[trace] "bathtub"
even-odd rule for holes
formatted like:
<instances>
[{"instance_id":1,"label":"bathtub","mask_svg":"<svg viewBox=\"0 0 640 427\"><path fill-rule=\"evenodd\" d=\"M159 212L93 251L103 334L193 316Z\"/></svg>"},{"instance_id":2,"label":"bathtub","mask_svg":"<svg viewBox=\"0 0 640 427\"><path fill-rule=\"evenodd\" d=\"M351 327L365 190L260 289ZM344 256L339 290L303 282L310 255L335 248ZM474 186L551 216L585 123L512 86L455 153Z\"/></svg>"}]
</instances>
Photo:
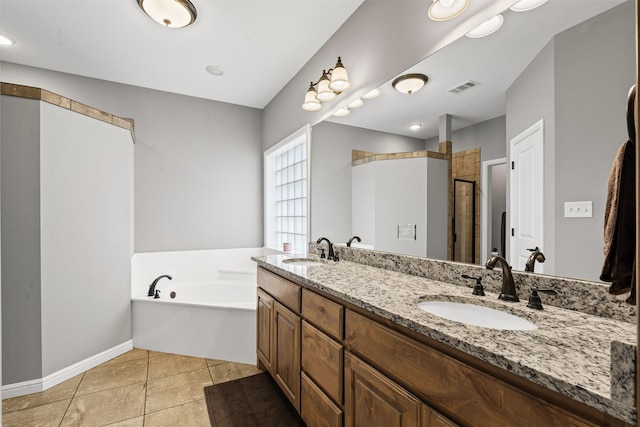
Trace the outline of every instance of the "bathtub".
<instances>
[{"instance_id":1,"label":"bathtub","mask_svg":"<svg viewBox=\"0 0 640 427\"><path fill-rule=\"evenodd\" d=\"M263 248L231 249L146 253L135 254L132 259L132 337L134 347L143 349L252 364L256 364L256 265L250 258L279 252ZM163 277L155 286L160 292L160 298L147 297L149 286L155 278L164 274L172 275L173 281Z\"/></svg>"}]
</instances>

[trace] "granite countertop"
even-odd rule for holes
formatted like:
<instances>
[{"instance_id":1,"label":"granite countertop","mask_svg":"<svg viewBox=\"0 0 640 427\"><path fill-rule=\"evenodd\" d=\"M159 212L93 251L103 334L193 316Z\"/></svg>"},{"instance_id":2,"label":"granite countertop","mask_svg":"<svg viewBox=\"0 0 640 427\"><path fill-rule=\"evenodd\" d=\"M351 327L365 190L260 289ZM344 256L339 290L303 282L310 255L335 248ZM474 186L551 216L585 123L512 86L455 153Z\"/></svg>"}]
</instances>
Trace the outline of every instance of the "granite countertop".
<instances>
[{"instance_id":1,"label":"granite countertop","mask_svg":"<svg viewBox=\"0 0 640 427\"><path fill-rule=\"evenodd\" d=\"M485 297L473 296L470 288L462 286L345 261L327 262L320 265L304 266L284 263L287 254L253 258L259 266L345 301L501 368L630 423L635 424L636 408L611 397L611 346L613 341L636 342L636 325L629 323L546 305L542 311L526 308L527 298L521 295L518 303L500 301L497 294L487 292ZM488 329L450 321L423 311L417 307L417 303L433 299L475 303L503 310L533 322L538 328L534 330L520 331Z\"/></svg>"}]
</instances>

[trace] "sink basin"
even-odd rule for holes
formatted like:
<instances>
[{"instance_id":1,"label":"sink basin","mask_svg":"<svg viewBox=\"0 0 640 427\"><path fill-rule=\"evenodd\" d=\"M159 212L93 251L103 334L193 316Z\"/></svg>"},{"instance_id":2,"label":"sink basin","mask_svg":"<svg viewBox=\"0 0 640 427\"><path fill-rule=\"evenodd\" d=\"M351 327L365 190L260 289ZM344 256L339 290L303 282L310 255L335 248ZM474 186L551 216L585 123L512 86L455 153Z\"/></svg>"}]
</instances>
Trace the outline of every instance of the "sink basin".
<instances>
[{"instance_id":1,"label":"sink basin","mask_svg":"<svg viewBox=\"0 0 640 427\"><path fill-rule=\"evenodd\" d=\"M536 325L525 319L509 313L491 308L474 304L462 303L447 301L427 301L417 304L420 309L445 319L470 325L493 329L508 330L531 330L538 329Z\"/></svg>"},{"instance_id":2,"label":"sink basin","mask_svg":"<svg viewBox=\"0 0 640 427\"><path fill-rule=\"evenodd\" d=\"M316 259L306 258L290 258L288 259L284 259L282 262L287 264L299 266L310 266L323 265L323 262L320 261Z\"/></svg>"}]
</instances>

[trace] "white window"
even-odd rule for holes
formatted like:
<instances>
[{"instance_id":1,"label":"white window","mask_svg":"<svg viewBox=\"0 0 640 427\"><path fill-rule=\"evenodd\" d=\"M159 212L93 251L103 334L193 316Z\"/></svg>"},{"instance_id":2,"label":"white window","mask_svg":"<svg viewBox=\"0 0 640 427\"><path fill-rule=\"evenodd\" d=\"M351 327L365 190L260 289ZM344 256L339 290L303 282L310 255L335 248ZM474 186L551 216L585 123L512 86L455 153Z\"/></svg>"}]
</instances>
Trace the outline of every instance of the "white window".
<instances>
[{"instance_id":1,"label":"white window","mask_svg":"<svg viewBox=\"0 0 640 427\"><path fill-rule=\"evenodd\" d=\"M309 216L309 200L308 196L309 182L309 166L308 157L310 141L310 127L307 125L265 152L264 164L265 200L265 246L276 249L283 250L285 242L289 244L289 250L300 252L307 252L308 239L307 235Z\"/></svg>"}]
</instances>

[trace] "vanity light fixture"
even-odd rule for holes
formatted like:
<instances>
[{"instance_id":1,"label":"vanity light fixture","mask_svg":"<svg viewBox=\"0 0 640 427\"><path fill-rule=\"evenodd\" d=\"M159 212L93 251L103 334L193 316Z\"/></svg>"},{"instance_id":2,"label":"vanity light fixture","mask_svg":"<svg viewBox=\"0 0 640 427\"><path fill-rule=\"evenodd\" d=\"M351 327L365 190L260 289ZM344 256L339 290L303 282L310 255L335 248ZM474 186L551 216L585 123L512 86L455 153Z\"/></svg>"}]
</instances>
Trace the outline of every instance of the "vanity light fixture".
<instances>
[{"instance_id":1,"label":"vanity light fixture","mask_svg":"<svg viewBox=\"0 0 640 427\"><path fill-rule=\"evenodd\" d=\"M15 44L15 41L11 38L3 34L0 34L0 46L10 46Z\"/></svg>"},{"instance_id":2,"label":"vanity light fixture","mask_svg":"<svg viewBox=\"0 0 640 427\"><path fill-rule=\"evenodd\" d=\"M422 74L412 73L413 74L408 74L397 77L392 83L393 88L402 93L409 94L409 95L419 90L427 83L428 79L426 75Z\"/></svg>"},{"instance_id":3,"label":"vanity light fixture","mask_svg":"<svg viewBox=\"0 0 640 427\"><path fill-rule=\"evenodd\" d=\"M348 79L348 74L341 61L341 57L339 57L334 68L328 70L324 70L320 79L316 82L311 82L306 94L302 109L306 111L319 111L322 107L322 102L330 101L338 95L349 88L351 84Z\"/></svg>"},{"instance_id":4,"label":"vanity light fixture","mask_svg":"<svg viewBox=\"0 0 640 427\"><path fill-rule=\"evenodd\" d=\"M547 2L549 0L522 0L509 8L516 12L522 12L531 10L536 8Z\"/></svg>"},{"instance_id":5,"label":"vanity light fixture","mask_svg":"<svg viewBox=\"0 0 640 427\"><path fill-rule=\"evenodd\" d=\"M420 123L415 123L413 124L412 124L408 127L412 130L417 130L421 128L422 126L422 124Z\"/></svg>"},{"instance_id":6,"label":"vanity light fixture","mask_svg":"<svg viewBox=\"0 0 640 427\"><path fill-rule=\"evenodd\" d=\"M466 33L466 36L472 38L480 38L488 36L492 34L498 30L502 25L504 21L503 15L499 14L481 24L470 32Z\"/></svg>"},{"instance_id":7,"label":"vanity light fixture","mask_svg":"<svg viewBox=\"0 0 640 427\"><path fill-rule=\"evenodd\" d=\"M189 0L137 0L139 7L150 17L155 21L169 28L178 28L185 27L193 23L197 17L197 13L195 7Z\"/></svg>"},{"instance_id":8,"label":"vanity light fixture","mask_svg":"<svg viewBox=\"0 0 640 427\"><path fill-rule=\"evenodd\" d=\"M381 93L380 89L376 88L374 89L362 96L362 99L366 99L367 100L377 98Z\"/></svg>"},{"instance_id":9,"label":"vanity light fixture","mask_svg":"<svg viewBox=\"0 0 640 427\"><path fill-rule=\"evenodd\" d=\"M428 14L429 18L435 21L444 21L452 19L463 13L467 8L469 6L470 0L433 0L433 4L429 7Z\"/></svg>"}]
</instances>

